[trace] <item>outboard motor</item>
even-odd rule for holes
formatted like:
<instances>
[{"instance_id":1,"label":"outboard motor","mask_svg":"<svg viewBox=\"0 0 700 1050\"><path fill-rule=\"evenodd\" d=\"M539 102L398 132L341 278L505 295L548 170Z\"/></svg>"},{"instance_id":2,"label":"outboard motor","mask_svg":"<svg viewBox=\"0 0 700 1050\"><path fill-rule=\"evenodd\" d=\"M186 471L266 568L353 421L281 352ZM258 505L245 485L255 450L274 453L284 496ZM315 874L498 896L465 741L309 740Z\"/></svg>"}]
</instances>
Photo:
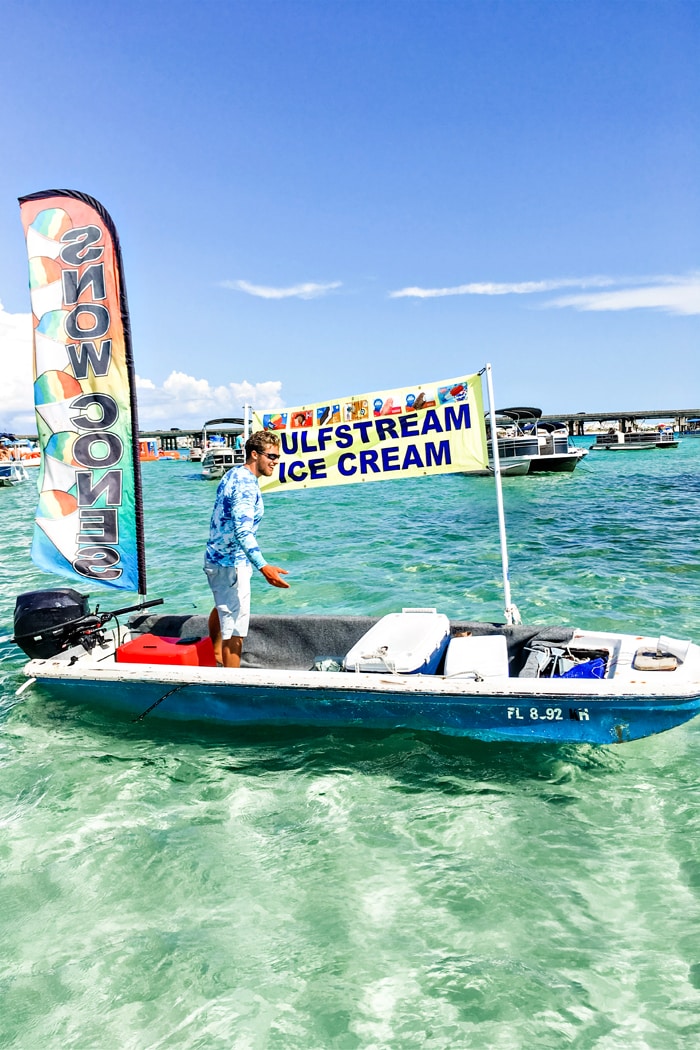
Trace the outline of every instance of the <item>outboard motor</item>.
<instances>
[{"instance_id":1,"label":"outboard motor","mask_svg":"<svg viewBox=\"0 0 700 1050\"><path fill-rule=\"evenodd\" d=\"M14 617L14 641L30 659L46 659L56 655L74 643L75 632L79 622L89 615L88 597L70 588L61 588L52 590L28 592L17 596Z\"/></svg>"}]
</instances>

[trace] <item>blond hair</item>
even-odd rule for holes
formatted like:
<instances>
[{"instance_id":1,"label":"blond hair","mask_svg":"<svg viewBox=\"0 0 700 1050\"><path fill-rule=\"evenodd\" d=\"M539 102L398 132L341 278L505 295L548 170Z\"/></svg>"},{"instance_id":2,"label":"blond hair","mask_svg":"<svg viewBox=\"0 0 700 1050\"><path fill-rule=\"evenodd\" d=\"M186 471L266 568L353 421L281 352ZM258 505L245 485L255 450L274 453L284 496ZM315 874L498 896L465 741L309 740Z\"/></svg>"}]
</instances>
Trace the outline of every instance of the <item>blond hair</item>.
<instances>
[{"instance_id":1,"label":"blond hair","mask_svg":"<svg viewBox=\"0 0 700 1050\"><path fill-rule=\"evenodd\" d=\"M251 434L247 440L245 446L246 458L249 460L253 451L260 453L271 446L279 449L280 441L279 436L275 432L264 430L260 430Z\"/></svg>"}]
</instances>

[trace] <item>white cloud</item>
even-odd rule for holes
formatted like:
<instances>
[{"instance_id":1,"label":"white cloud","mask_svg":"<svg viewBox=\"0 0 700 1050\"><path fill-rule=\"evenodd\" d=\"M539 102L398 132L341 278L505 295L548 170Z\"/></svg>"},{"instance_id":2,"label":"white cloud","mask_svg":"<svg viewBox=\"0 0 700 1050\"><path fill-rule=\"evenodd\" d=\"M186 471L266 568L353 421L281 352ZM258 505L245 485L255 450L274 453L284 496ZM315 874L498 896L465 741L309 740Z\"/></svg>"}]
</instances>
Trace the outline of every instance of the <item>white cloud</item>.
<instances>
[{"instance_id":1,"label":"white cloud","mask_svg":"<svg viewBox=\"0 0 700 1050\"><path fill-rule=\"evenodd\" d=\"M207 419L222 417L237 417L243 415L243 406L247 403L261 410L278 410L285 406L280 394L282 383L274 380L253 384L247 381L212 386L207 379L199 379L174 370L159 387L148 379L137 376L136 382L140 429L145 430L166 429L175 425L183 428L199 426Z\"/></svg>"},{"instance_id":2,"label":"white cloud","mask_svg":"<svg viewBox=\"0 0 700 1050\"><path fill-rule=\"evenodd\" d=\"M508 283L486 282L475 282L451 287L434 288L409 287L388 293L390 298L431 298L460 295L485 295L489 296L508 295L525 295L553 291L560 288L571 288L606 287L616 283L614 279L602 276L592 276L583 278L566 278Z\"/></svg>"},{"instance_id":3,"label":"white cloud","mask_svg":"<svg viewBox=\"0 0 700 1050\"><path fill-rule=\"evenodd\" d=\"M478 282L443 288L409 287L388 293L390 298L418 298L422 299L461 295L497 296L502 295L536 295L566 288L591 289L606 289L558 297L539 304L546 308L570 308L581 311L623 311L639 309L655 309L678 315L700 315L700 273L686 275L673 275L626 277L593 276L578 278L561 278L510 283Z\"/></svg>"},{"instance_id":4,"label":"white cloud","mask_svg":"<svg viewBox=\"0 0 700 1050\"><path fill-rule=\"evenodd\" d=\"M31 313L9 314L0 301L0 345L2 349L2 362L3 374L0 389L0 430L18 433L36 433L33 405L33 357Z\"/></svg>"},{"instance_id":5,"label":"white cloud","mask_svg":"<svg viewBox=\"0 0 700 1050\"><path fill-rule=\"evenodd\" d=\"M590 294L564 296L549 301L545 306L559 308L571 308L581 311L623 311L639 309L654 309L677 315L700 315L700 274L687 277L657 278L658 283L652 283L639 287L625 288Z\"/></svg>"},{"instance_id":6,"label":"white cloud","mask_svg":"<svg viewBox=\"0 0 700 1050\"><path fill-rule=\"evenodd\" d=\"M244 280L220 282L222 287L244 292L250 295L270 300L277 300L289 298L298 298L306 300L321 297L342 286L342 282L316 283L308 282L289 287L281 288L266 286L256 285Z\"/></svg>"},{"instance_id":7,"label":"white cloud","mask_svg":"<svg viewBox=\"0 0 700 1050\"><path fill-rule=\"evenodd\" d=\"M252 404L256 409L275 411L284 407L280 381L272 380L254 384L247 381L212 386L208 380L196 378L174 370L160 387L149 378L136 376L136 384L140 429L165 429L175 425L182 427L199 426L208 418L242 415L244 403ZM0 304L0 343L2 347L3 379L0 388L0 431L36 434L33 389L33 358L31 314L10 314Z\"/></svg>"}]
</instances>

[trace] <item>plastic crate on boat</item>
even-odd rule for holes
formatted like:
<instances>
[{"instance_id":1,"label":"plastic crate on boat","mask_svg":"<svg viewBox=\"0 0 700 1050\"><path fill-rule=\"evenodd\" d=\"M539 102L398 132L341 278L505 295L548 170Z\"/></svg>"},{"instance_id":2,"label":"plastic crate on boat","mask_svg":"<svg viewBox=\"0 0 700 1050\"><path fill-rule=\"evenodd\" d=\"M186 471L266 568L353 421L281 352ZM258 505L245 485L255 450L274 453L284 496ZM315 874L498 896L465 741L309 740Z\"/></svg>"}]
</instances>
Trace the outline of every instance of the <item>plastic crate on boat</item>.
<instances>
[{"instance_id":1,"label":"plastic crate on boat","mask_svg":"<svg viewBox=\"0 0 700 1050\"><path fill-rule=\"evenodd\" d=\"M116 662L123 663L199 666L216 667L216 661L212 641L207 637L197 639L188 638L163 637L150 634L142 634L116 648Z\"/></svg>"}]
</instances>

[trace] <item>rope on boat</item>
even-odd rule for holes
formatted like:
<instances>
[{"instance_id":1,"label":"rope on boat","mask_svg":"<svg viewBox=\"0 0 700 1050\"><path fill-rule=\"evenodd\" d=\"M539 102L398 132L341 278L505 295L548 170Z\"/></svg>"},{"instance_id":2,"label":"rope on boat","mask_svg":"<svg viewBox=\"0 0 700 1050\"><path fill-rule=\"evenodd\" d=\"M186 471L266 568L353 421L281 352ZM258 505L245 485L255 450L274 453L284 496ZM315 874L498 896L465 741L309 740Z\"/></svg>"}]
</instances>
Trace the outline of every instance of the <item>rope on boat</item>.
<instances>
[{"instance_id":1,"label":"rope on boat","mask_svg":"<svg viewBox=\"0 0 700 1050\"><path fill-rule=\"evenodd\" d=\"M133 724L144 720L148 714L152 711L162 702L170 696L182 689L185 688L188 683L183 683L168 691L151 705L137 717L131 720Z\"/></svg>"},{"instance_id":2,"label":"rope on boat","mask_svg":"<svg viewBox=\"0 0 700 1050\"><path fill-rule=\"evenodd\" d=\"M397 674L395 662L389 659L387 655L389 648L386 644L371 652L361 653L359 659L355 664L355 672L359 671L361 666L362 661L376 660L383 663L388 672L392 674Z\"/></svg>"}]
</instances>

